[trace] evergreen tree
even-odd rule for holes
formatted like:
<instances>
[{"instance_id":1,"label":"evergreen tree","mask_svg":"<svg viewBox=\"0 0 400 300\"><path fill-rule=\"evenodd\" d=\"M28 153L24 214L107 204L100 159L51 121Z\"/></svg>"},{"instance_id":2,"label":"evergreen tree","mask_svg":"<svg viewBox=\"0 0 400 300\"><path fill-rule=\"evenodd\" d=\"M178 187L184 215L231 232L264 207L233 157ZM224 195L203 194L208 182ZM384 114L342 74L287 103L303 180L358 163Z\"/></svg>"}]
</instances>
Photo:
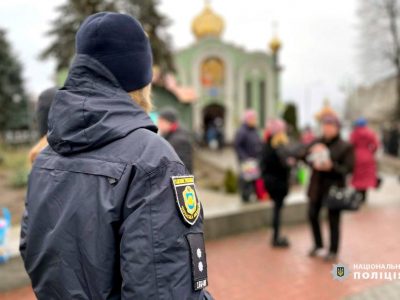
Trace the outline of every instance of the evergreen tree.
<instances>
[{"instance_id":1,"label":"evergreen tree","mask_svg":"<svg viewBox=\"0 0 400 300\"><path fill-rule=\"evenodd\" d=\"M102 11L115 11L116 8L113 0L68 0L66 3L56 8L58 16L51 24L52 29L46 33L54 39L49 46L41 53L40 58L42 59L55 58L56 62L56 71L60 71L68 68L75 52L75 35L81 24L87 16Z\"/></svg>"},{"instance_id":2,"label":"evergreen tree","mask_svg":"<svg viewBox=\"0 0 400 300\"><path fill-rule=\"evenodd\" d=\"M282 117L288 125L289 130L289 134L295 137L297 137L299 133L298 127L297 124L297 108L295 104L293 103L288 103L286 106Z\"/></svg>"},{"instance_id":3,"label":"evergreen tree","mask_svg":"<svg viewBox=\"0 0 400 300\"><path fill-rule=\"evenodd\" d=\"M159 66L163 73L174 70L171 52L171 37L166 33L165 28L169 25L169 21L166 16L160 13L157 8L158 0L119 0L115 1L109 0L69 0L65 3L57 8L58 16L51 24L52 27L48 34L53 40L49 47L42 52L41 59L55 58L57 63L56 68L57 72L62 70L68 68L74 54L75 48L75 35L80 25L88 15L102 11L117 11L129 14L135 17L142 23L145 30L149 36L152 46L154 58L154 64Z\"/></svg>"},{"instance_id":4,"label":"evergreen tree","mask_svg":"<svg viewBox=\"0 0 400 300\"><path fill-rule=\"evenodd\" d=\"M171 36L167 33L166 29L171 23L167 16L166 16L160 12L157 7L159 4L159 0L120 0L120 4L121 10L135 17L140 21L149 37L152 46L154 63L159 67L162 74L175 71L173 59L171 52L172 42Z\"/></svg>"},{"instance_id":5,"label":"evergreen tree","mask_svg":"<svg viewBox=\"0 0 400 300\"><path fill-rule=\"evenodd\" d=\"M11 46L7 40L5 31L0 29L0 109L0 132L4 133L5 130L22 129L26 129L29 127L28 106L27 98L24 90L22 76L22 68L20 63L12 53Z\"/></svg>"}]
</instances>

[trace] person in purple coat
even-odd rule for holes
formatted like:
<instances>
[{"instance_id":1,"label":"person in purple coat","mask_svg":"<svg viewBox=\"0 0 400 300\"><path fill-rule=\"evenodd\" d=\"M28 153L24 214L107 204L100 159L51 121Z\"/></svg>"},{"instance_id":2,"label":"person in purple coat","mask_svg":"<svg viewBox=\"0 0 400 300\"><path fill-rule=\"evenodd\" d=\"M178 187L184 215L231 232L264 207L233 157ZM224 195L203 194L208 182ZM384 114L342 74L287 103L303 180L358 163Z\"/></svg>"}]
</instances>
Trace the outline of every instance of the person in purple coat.
<instances>
[{"instance_id":1,"label":"person in purple coat","mask_svg":"<svg viewBox=\"0 0 400 300\"><path fill-rule=\"evenodd\" d=\"M257 128L257 113L253 110L249 110L245 112L242 125L237 131L234 142L235 149L240 166L241 172L239 179L239 186L243 202L249 202L251 196L255 190L255 182L260 175L259 173L258 160L262 147L262 143Z\"/></svg>"}]
</instances>

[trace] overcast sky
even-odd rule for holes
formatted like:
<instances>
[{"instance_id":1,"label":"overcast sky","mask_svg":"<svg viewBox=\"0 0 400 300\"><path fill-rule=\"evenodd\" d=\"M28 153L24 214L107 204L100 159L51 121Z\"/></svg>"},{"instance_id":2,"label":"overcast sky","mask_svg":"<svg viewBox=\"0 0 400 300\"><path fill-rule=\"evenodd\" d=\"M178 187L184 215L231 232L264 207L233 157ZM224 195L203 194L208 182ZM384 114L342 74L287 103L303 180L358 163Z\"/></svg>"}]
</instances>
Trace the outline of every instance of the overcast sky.
<instances>
[{"instance_id":1,"label":"overcast sky","mask_svg":"<svg viewBox=\"0 0 400 300\"><path fill-rule=\"evenodd\" d=\"M310 0L297 1L289 0L272 0L268 1L254 0L212 0L211 5L225 20L226 27L222 39L244 47L249 50L265 50L272 35L272 25L275 20L278 24L278 34L282 41L281 63L284 67L282 75L282 96L284 100L294 100L301 108L302 123L318 110L324 97L331 99L335 106L342 106L344 97L341 87L351 82L358 82L357 49L357 21L356 14L357 0L340 0L332 1ZM66 0L1 0L0 5L0 26L8 31L8 37L24 67L24 74L27 90L34 95L51 85L54 66L54 62L49 61L43 62L37 59L39 53L50 41L45 35L51 20L55 18L54 8ZM195 40L191 32L191 22L204 6L204 0L161 0L160 9L170 17L174 24L168 29L173 37L175 48L182 48Z\"/></svg>"}]
</instances>

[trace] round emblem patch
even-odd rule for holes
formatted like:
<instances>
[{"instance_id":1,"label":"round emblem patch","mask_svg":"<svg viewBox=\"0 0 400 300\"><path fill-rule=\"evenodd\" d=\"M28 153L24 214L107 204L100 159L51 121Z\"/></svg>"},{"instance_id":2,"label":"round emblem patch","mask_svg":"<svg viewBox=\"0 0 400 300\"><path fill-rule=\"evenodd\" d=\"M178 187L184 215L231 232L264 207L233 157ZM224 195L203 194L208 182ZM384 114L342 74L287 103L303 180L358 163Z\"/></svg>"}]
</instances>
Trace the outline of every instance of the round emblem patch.
<instances>
[{"instance_id":1,"label":"round emblem patch","mask_svg":"<svg viewBox=\"0 0 400 300\"><path fill-rule=\"evenodd\" d=\"M199 201L197 195L194 182L194 176L191 175L187 176L175 176L171 178L173 186L175 191L176 201L178 208L185 222L191 225L195 224L200 214L201 206Z\"/></svg>"},{"instance_id":2,"label":"round emblem patch","mask_svg":"<svg viewBox=\"0 0 400 300\"><path fill-rule=\"evenodd\" d=\"M183 195L186 208L188 212L188 213L193 214L193 213L196 209L197 203L196 196L194 191L190 186L186 186L183 192Z\"/></svg>"}]
</instances>

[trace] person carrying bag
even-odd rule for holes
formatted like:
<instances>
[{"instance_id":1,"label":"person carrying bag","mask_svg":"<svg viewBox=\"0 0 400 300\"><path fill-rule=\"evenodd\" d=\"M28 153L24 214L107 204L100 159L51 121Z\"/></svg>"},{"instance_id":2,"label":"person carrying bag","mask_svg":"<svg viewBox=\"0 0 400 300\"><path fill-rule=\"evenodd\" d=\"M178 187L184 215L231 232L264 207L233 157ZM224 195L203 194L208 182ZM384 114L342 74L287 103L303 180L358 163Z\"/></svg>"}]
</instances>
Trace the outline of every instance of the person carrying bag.
<instances>
[{"instance_id":1,"label":"person carrying bag","mask_svg":"<svg viewBox=\"0 0 400 300\"><path fill-rule=\"evenodd\" d=\"M319 256L320 252L323 248L323 241L321 232L319 219L321 208L326 205L327 201L331 194L331 187L344 188L346 185L346 178L352 172L354 164L354 155L352 146L340 137L340 122L337 116L332 113L322 115L320 119L322 130L322 136L309 146L306 151L306 161L310 164L312 171L308 192L309 204L308 215L314 241L314 246L308 255L314 257ZM330 234L330 246L328 251L324 257L326 261L336 261L339 248L340 232L340 222L341 210L328 208L328 218Z\"/></svg>"}]
</instances>

